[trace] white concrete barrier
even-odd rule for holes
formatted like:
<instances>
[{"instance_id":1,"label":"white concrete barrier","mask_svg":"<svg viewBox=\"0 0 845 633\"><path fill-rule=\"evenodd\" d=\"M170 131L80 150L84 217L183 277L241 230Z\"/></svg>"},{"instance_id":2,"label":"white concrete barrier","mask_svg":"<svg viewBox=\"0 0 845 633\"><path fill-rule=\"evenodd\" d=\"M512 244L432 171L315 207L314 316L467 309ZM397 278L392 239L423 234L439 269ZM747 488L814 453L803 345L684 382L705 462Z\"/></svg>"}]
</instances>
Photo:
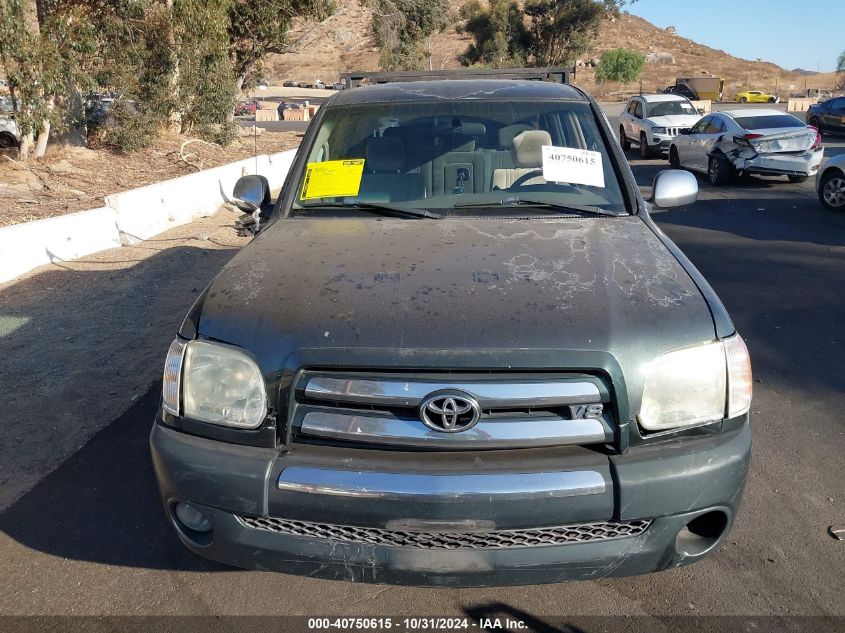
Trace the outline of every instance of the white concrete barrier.
<instances>
[{"instance_id":1,"label":"white concrete barrier","mask_svg":"<svg viewBox=\"0 0 845 633\"><path fill-rule=\"evenodd\" d=\"M712 100L694 100L690 102L697 110L702 109L705 115L711 113L712 109Z\"/></svg>"},{"instance_id":2,"label":"white concrete barrier","mask_svg":"<svg viewBox=\"0 0 845 633\"><path fill-rule=\"evenodd\" d=\"M787 104L787 111L792 112L804 112L808 110L810 106L817 103L819 99L813 98L789 98Z\"/></svg>"},{"instance_id":3,"label":"white concrete barrier","mask_svg":"<svg viewBox=\"0 0 845 633\"><path fill-rule=\"evenodd\" d=\"M0 284L39 266L59 261L70 261L98 251L135 243L148 239L168 229L215 213L222 203L227 201L238 178L245 173L256 173L266 176L273 191L281 187L297 150L259 156L251 158L128 191L106 196L106 207L0 228Z\"/></svg>"},{"instance_id":4,"label":"white concrete barrier","mask_svg":"<svg viewBox=\"0 0 845 633\"><path fill-rule=\"evenodd\" d=\"M214 213L222 203L229 199L235 183L243 173L258 173L268 178L272 190L281 186L295 154L295 149L285 152L246 159L188 175L120 193L106 196L106 204L117 212L117 224L123 244L133 244L152 237L168 229Z\"/></svg>"},{"instance_id":5,"label":"white concrete barrier","mask_svg":"<svg viewBox=\"0 0 845 633\"><path fill-rule=\"evenodd\" d=\"M10 280L34 268L51 262L74 260L98 251L121 246L114 209L104 208L96 209L0 228L0 283Z\"/></svg>"}]
</instances>

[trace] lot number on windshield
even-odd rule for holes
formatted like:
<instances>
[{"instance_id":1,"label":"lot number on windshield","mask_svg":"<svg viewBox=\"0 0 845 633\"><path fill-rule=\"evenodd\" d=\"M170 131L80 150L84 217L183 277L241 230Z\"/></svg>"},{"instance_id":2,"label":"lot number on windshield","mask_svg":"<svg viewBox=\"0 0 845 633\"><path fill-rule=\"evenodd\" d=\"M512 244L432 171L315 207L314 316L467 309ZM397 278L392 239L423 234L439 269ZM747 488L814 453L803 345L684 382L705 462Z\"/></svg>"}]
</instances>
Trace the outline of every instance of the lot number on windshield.
<instances>
[{"instance_id":1,"label":"lot number on windshield","mask_svg":"<svg viewBox=\"0 0 845 633\"><path fill-rule=\"evenodd\" d=\"M542 146L542 159L543 177L546 181L562 183L581 184L605 188L601 153L588 150L551 146Z\"/></svg>"}]
</instances>

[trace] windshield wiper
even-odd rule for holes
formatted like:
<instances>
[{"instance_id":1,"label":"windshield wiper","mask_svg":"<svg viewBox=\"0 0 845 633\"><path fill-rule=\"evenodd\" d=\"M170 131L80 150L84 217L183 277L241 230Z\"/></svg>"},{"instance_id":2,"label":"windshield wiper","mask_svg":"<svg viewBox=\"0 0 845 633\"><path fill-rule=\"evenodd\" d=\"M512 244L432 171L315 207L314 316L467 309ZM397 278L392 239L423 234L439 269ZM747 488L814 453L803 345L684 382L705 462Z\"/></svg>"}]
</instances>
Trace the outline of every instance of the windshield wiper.
<instances>
[{"instance_id":1,"label":"windshield wiper","mask_svg":"<svg viewBox=\"0 0 845 633\"><path fill-rule=\"evenodd\" d=\"M520 207L548 209L565 213L597 215L614 217L618 217L622 215L627 215L604 210L598 207L582 205L567 205L549 202L537 199L518 197L515 196L492 202L472 203L461 203L453 206L454 209L467 208L505 208Z\"/></svg>"},{"instance_id":2,"label":"windshield wiper","mask_svg":"<svg viewBox=\"0 0 845 633\"><path fill-rule=\"evenodd\" d=\"M307 205L301 205L300 210L319 209L353 209L367 211L382 215L398 217L438 219L443 219L444 216L433 213L425 209L401 207L384 203L351 202L349 203L323 203Z\"/></svg>"}]
</instances>

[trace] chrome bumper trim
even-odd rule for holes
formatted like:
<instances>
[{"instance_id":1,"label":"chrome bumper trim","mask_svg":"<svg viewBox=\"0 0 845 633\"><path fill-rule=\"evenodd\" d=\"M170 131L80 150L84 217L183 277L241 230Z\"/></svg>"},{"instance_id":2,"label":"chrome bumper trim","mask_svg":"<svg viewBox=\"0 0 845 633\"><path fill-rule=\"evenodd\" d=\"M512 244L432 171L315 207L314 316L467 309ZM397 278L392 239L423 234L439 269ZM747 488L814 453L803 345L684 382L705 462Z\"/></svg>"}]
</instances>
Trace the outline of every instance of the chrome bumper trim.
<instances>
[{"instance_id":1,"label":"chrome bumper trim","mask_svg":"<svg viewBox=\"0 0 845 633\"><path fill-rule=\"evenodd\" d=\"M482 495L492 500L511 497L567 497L605 493L606 488L605 481L601 473L594 471L577 471L479 474L473 473L423 474L341 470L294 466L284 469L279 475L277 486L280 490L358 498L401 499L417 498L436 501L461 501L467 498Z\"/></svg>"},{"instance_id":2,"label":"chrome bumper trim","mask_svg":"<svg viewBox=\"0 0 845 633\"><path fill-rule=\"evenodd\" d=\"M600 391L595 384L585 381L514 382L478 381L462 382L458 376L451 382L433 381L410 381L387 379L350 379L319 376L309 379L305 389L305 395L310 398L350 403L375 404L410 407L419 405L420 401L431 393L442 390L464 391L476 398L482 408L503 408L527 405L534 407L595 403L601 401Z\"/></svg>"},{"instance_id":3,"label":"chrome bumper trim","mask_svg":"<svg viewBox=\"0 0 845 633\"><path fill-rule=\"evenodd\" d=\"M601 443L613 441L613 434L609 426L600 419L592 418L571 420L555 416L531 418L484 419L468 430L458 433L443 433L430 429L418 420L407 420L396 417L322 411L311 411L304 416L299 430L302 434L351 441L395 445L457 449L474 449L500 446L515 447L537 447Z\"/></svg>"}]
</instances>

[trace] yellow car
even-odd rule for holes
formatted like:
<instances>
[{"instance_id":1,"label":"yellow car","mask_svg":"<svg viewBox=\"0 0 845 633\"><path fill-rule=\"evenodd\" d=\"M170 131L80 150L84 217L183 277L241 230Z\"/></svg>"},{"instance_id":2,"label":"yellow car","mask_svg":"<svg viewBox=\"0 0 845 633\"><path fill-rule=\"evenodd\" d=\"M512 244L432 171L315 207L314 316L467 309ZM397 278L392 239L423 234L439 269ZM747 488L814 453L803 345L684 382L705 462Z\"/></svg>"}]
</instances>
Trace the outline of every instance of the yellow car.
<instances>
[{"instance_id":1,"label":"yellow car","mask_svg":"<svg viewBox=\"0 0 845 633\"><path fill-rule=\"evenodd\" d=\"M735 94L735 101L742 103L777 103L780 98L775 95L760 91L747 91Z\"/></svg>"}]
</instances>

